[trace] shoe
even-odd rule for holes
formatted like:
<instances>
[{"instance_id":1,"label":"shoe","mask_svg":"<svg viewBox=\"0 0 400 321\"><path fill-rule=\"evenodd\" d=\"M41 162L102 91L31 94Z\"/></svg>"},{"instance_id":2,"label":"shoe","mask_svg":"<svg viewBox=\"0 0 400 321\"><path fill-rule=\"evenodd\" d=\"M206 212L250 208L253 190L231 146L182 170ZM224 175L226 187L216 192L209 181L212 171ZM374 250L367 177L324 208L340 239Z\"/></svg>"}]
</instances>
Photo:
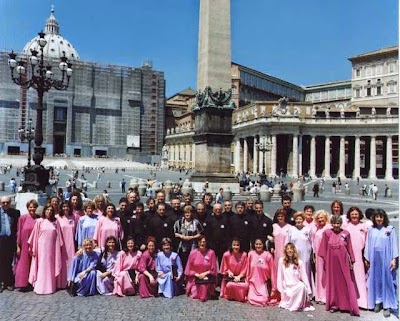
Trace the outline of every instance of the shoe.
<instances>
[{"instance_id":1,"label":"shoe","mask_svg":"<svg viewBox=\"0 0 400 321\"><path fill-rule=\"evenodd\" d=\"M14 291L14 286L10 285L11 286L7 286L7 290L10 291Z\"/></svg>"},{"instance_id":2,"label":"shoe","mask_svg":"<svg viewBox=\"0 0 400 321\"><path fill-rule=\"evenodd\" d=\"M379 313L381 310L382 309L381 304L375 304L374 312L377 313Z\"/></svg>"},{"instance_id":3,"label":"shoe","mask_svg":"<svg viewBox=\"0 0 400 321\"><path fill-rule=\"evenodd\" d=\"M332 308L328 311L330 311L330 313L334 313L338 311L338 309L336 308Z\"/></svg>"},{"instance_id":4,"label":"shoe","mask_svg":"<svg viewBox=\"0 0 400 321\"><path fill-rule=\"evenodd\" d=\"M390 316L391 314L390 309L384 309L384 310L383 314L385 318L391 317Z\"/></svg>"}]
</instances>

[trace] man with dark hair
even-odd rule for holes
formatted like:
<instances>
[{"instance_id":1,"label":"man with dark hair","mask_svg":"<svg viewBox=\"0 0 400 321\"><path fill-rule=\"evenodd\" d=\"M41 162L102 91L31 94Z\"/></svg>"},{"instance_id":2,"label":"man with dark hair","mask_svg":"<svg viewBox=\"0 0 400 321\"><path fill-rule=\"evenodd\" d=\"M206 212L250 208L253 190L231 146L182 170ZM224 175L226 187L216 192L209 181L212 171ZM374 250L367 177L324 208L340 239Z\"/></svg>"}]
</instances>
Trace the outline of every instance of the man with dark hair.
<instances>
[{"instance_id":1,"label":"man with dark hair","mask_svg":"<svg viewBox=\"0 0 400 321\"><path fill-rule=\"evenodd\" d=\"M170 217L175 221L183 217L183 212L181 209L181 203L180 199L176 196L174 196L171 200L171 209L167 211L166 215Z\"/></svg>"},{"instance_id":2,"label":"man with dark hair","mask_svg":"<svg viewBox=\"0 0 400 321\"><path fill-rule=\"evenodd\" d=\"M124 234L124 238L122 241L123 244L125 244L127 238L128 238L130 230L129 229L130 221L132 217L132 212L131 214L128 208L128 199L124 197L119 200L119 207L117 211L116 210L116 215L120 218L121 226L123 230Z\"/></svg>"},{"instance_id":3,"label":"man with dark hair","mask_svg":"<svg viewBox=\"0 0 400 321\"><path fill-rule=\"evenodd\" d=\"M246 200L246 205L245 210L247 215L248 214L249 216L253 216L255 214L254 205L254 201L253 197L248 197Z\"/></svg>"},{"instance_id":4,"label":"man with dark hair","mask_svg":"<svg viewBox=\"0 0 400 321\"><path fill-rule=\"evenodd\" d=\"M142 252L146 249L146 220L144 214L144 205L141 201L136 204L136 209L130 221L129 230L129 232L130 236L134 238L135 244Z\"/></svg>"},{"instance_id":5,"label":"man with dark hair","mask_svg":"<svg viewBox=\"0 0 400 321\"><path fill-rule=\"evenodd\" d=\"M18 210L11 208L11 198L7 196L3 196L0 201L1 202L0 213L0 294L6 288L11 291L14 290L14 277L12 267L13 260L17 246L17 223L21 213Z\"/></svg>"},{"instance_id":6,"label":"man with dark hair","mask_svg":"<svg viewBox=\"0 0 400 321\"><path fill-rule=\"evenodd\" d=\"M209 234L208 233L207 229L208 219L209 217L205 209L205 204L202 202L198 202L196 205L196 209L194 214L194 218L198 220L202 225L204 230L205 235Z\"/></svg>"},{"instance_id":7,"label":"man with dark hair","mask_svg":"<svg viewBox=\"0 0 400 321\"><path fill-rule=\"evenodd\" d=\"M281 202L284 210L286 214L286 222L292 225L295 225L295 223L293 219L293 215L297 211L291 208L292 201L290 196L286 195L282 197L282 201Z\"/></svg>"},{"instance_id":8,"label":"man with dark hair","mask_svg":"<svg viewBox=\"0 0 400 321\"><path fill-rule=\"evenodd\" d=\"M251 221L249 215L246 214L245 209L245 204L243 201L239 201L235 206L237 214L230 218L230 222L231 239L235 237L241 239L241 249L247 253L250 249L250 245L252 230L252 226Z\"/></svg>"},{"instance_id":9,"label":"man with dark hair","mask_svg":"<svg viewBox=\"0 0 400 321\"><path fill-rule=\"evenodd\" d=\"M128 193L127 197L128 201L127 209L132 216L134 211L135 211L136 203L140 201L140 199L139 195L137 191L133 190L133 191Z\"/></svg>"},{"instance_id":10,"label":"man with dark hair","mask_svg":"<svg viewBox=\"0 0 400 321\"><path fill-rule=\"evenodd\" d=\"M205 193L202 199L202 200L205 205L205 209L208 215L210 216L212 215L213 207L212 208L213 197L211 193L210 192L206 192L208 193Z\"/></svg>"},{"instance_id":11,"label":"man with dark hair","mask_svg":"<svg viewBox=\"0 0 400 321\"><path fill-rule=\"evenodd\" d=\"M236 212L232 211L232 201L228 200L225 200L224 203L224 208L223 215L228 216L226 217L230 218L236 214L234 213Z\"/></svg>"},{"instance_id":12,"label":"man with dark hair","mask_svg":"<svg viewBox=\"0 0 400 321\"><path fill-rule=\"evenodd\" d=\"M195 210L195 206L192 205L192 195L189 193L185 193L183 196L184 203L182 207L181 208L182 211L185 206L191 206L193 210Z\"/></svg>"},{"instance_id":13,"label":"man with dark hair","mask_svg":"<svg viewBox=\"0 0 400 321\"><path fill-rule=\"evenodd\" d=\"M272 220L263 212L263 202L259 200L255 200L255 214L252 218L252 244L254 245L255 239L261 239L265 245L266 240L272 241L271 240L273 229L272 224L273 224Z\"/></svg>"},{"instance_id":14,"label":"man with dark hair","mask_svg":"<svg viewBox=\"0 0 400 321\"><path fill-rule=\"evenodd\" d=\"M161 250L161 240L165 237L167 237L174 241L175 239L173 228L175 222L171 218L166 215L166 207L165 203L158 203L156 206L156 215L149 220L147 228L147 236L153 236L156 240L156 244L157 248Z\"/></svg>"}]
</instances>

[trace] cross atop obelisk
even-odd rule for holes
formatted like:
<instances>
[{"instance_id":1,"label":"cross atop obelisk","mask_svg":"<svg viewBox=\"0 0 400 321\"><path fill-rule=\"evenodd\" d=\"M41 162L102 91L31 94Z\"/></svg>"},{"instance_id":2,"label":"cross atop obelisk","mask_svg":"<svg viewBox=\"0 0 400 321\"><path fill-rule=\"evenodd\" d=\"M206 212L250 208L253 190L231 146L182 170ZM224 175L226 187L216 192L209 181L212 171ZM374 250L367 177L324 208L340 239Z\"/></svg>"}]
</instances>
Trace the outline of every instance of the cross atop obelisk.
<instances>
[{"instance_id":1,"label":"cross atop obelisk","mask_svg":"<svg viewBox=\"0 0 400 321\"><path fill-rule=\"evenodd\" d=\"M231 87L231 37L230 14L230 0L200 0L199 36L198 45L198 63L197 86L198 91L204 91L207 86L211 87L212 91L216 92L221 89L227 92Z\"/></svg>"}]
</instances>

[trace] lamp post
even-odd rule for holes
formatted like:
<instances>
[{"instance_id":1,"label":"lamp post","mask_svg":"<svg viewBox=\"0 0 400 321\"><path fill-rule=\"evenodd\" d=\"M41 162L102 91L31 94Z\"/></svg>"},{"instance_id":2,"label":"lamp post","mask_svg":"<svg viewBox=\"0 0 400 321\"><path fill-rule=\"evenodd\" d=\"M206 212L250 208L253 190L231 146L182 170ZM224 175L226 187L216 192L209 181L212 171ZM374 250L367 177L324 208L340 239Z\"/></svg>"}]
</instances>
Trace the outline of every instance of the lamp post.
<instances>
[{"instance_id":1,"label":"lamp post","mask_svg":"<svg viewBox=\"0 0 400 321\"><path fill-rule=\"evenodd\" d=\"M271 150L272 144L269 138L265 136L261 136L263 137L260 137L260 141L257 145L258 150L263 153L263 167L262 172L260 175L260 183L262 186L266 180L266 170L265 172L266 164L266 152Z\"/></svg>"},{"instance_id":2,"label":"lamp post","mask_svg":"<svg viewBox=\"0 0 400 321\"><path fill-rule=\"evenodd\" d=\"M49 172L41 165L46 149L42 147L43 139L43 95L51 89L62 90L67 90L72 72L72 65L65 56L60 58L59 68L62 76L60 80L53 79L54 74L50 65L45 66L44 57L44 47L48 44L43 31L38 33L39 37L37 41L41 52L31 48L31 55L27 58L23 58L18 61L16 59L17 55L13 52L10 53L8 63L11 70L11 77L13 82L25 89L33 88L37 91L38 99L38 104L36 112L36 127L34 140L35 144L34 151L33 160L35 164L32 167L28 166L25 175L25 182L31 182L25 185L24 191L41 191L45 192L45 187L48 183ZM27 68L32 71L27 75Z\"/></svg>"},{"instance_id":3,"label":"lamp post","mask_svg":"<svg viewBox=\"0 0 400 321\"><path fill-rule=\"evenodd\" d=\"M35 130L33 126L32 128L32 119L29 119L27 129L21 128L18 131L19 137L21 141L22 142L26 140L28 141L28 160L27 167L30 168L31 166L31 141L34 139L35 135Z\"/></svg>"}]
</instances>

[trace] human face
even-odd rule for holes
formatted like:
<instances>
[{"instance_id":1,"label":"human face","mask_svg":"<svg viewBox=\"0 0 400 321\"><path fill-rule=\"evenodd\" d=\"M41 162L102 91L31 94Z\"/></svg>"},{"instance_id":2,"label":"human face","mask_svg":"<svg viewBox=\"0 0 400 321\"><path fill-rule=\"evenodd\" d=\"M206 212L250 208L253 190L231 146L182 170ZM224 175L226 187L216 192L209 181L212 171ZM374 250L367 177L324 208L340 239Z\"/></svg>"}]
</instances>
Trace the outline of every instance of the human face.
<instances>
[{"instance_id":1,"label":"human face","mask_svg":"<svg viewBox=\"0 0 400 321\"><path fill-rule=\"evenodd\" d=\"M111 239L107 241L106 246L106 247L109 252L113 252L115 251L115 247L116 245L114 240Z\"/></svg>"},{"instance_id":2,"label":"human face","mask_svg":"<svg viewBox=\"0 0 400 321\"><path fill-rule=\"evenodd\" d=\"M204 203L208 205L210 205L212 201L212 197L209 195L205 195L204 199Z\"/></svg>"},{"instance_id":3,"label":"human face","mask_svg":"<svg viewBox=\"0 0 400 321\"><path fill-rule=\"evenodd\" d=\"M133 251L134 249L135 244L133 240L128 240L127 243L127 247L128 251Z\"/></svg>"},{"instance_id":4,"label":"human face","mask_svg":"<svg viewBox=\"0 0 400 321\"><path fill-rule=\"evenodd\" d=\"M339 232L341 229L341 223L339 222L334 222L336 223L332 223L332 227L335 232Z\"/></svg>"},{"instance_id":5,"label":"human face","mask_svg":"<svg viewBox=\"0 0 400 321\"><path fill-rule=\"evenodd\" d=\"M174 199L171 201L171 205L175 210L179 210L180 208L180 200L178 199Z\"/></svg>"},{"instance_id":6,"label":"human face","mask_svg":"<svg viewBox=\"0 0 400 321\"><path fill-rule=\"evenodd\" d=\"M289 209L291 206L291 201L289 200L284 200L282 204L284 209Z\"/></svg>"},{"instance_id":7,"label":"human face","mask_svg":"<svg viewBox=\"0 0 400 321\"><path fill-rule=\"evenodd\" d=\"M67 204L63 204L62 207L62 211L64 215L68 215L69 213L69 205Z\"/></svg>"},{"instance_id":8,"label":"human face","mask_svg":"<svg viewBox=\"0 0 400 321\"><path fill-rule=\"evenodd\" d=\"M262 204L256 204L255 206L255 210L256 214L261 215L263 214L263 208Z\"/></svg>"},{"instance_id":9,"label":"human face","mask_svg":"<svg viewBox=\"0 0 400 321\"><path fill-rule=\"evenodd\" d=\"M93 242L89 241L91 242L85 242L84 245L85 252L90 254L91 253L93 252Z\"/></svg>"},{"instance_id":10,"label":"human face","mask_svg":"<svg viewBox=\"0 0 400 321\"><path fill-rule=\"evenodd\" d=\"M292 246L288 246L286 249L286 255L290 258L292 258L294 254L294 250Z\"/></svg>"},{"instance_id":11,"label":"human face","mask_svg":"<svg viewBox=\"0 0 400 321\"><path fill-rule=\"evenodd\" d=\"M154 209L155 205L155 201L154 200L150 200L147 205L149 209Z\"/></svg>"},{"instance_id":12,"label":"human face","mask_svg":"<svg viewBox=\"0 0 400 321\"><path fill-rule=\"evenodd\" d=\"M305 214L305 218L308 223L312 222L313 218L312 215L313 217L313 212L311 208L309 208L303 213Z\"/></svg>"},{"instance_id":13,"label":"human face","mask_svg":"<svg viewBox=\"0 0 400 321\"><path fill-rule=\"evenodd\" d=\"M232 209L232 203L229 201L225 201L224 204L224 208L225 212L230 212Z\"/></svg>"},{"instance_id":14,"label":"human face","mask_svg":"<svg viewBox=\"0 0 400 321\"><path fill-rule=\"evenodd\" d=\"M184 196L184 200L185 204L190 205L191 203L191 197L189 194L188 196Z\"/></svg>"},{"instance_id":15,"label":"human face","mask_svg":"<svg viewBox=\"0 0 400 321\"><path fill-rule=\"evenodd\" d=\"M243 214L245 209L244 206L240 205L237 205L236 207L236 211L238 215L242 215Z\"/></svg>"},{"instance_id":16,"label":"human face","mask_svg":"<svg viewBox=\"0 0 400 321\"><path fill-rule=\"evenodd\" d=\"M112 206L107 206L106 211L106 216L110 218L111 217L114 215L114 207Z\"/></svg>"},{"instance_id":17,"label":"human face","mask_svg":"<svg viewBox=\"0 0 400 321\"><path fill-rule=\"evenodd\" d=\"M139 215L143 214L144 210L145 209L141 206L137 206L135 210L135 214L141 216Z\"/></svg>"},{"instance_id":18,"label":"human face","mask_svg":"<svg viewBox=\"0 0 400 321\"><path fill-rule=\"evenodd\" d=\"M93 208L89 206L88 206L85 211L86 215L91 216L93 213Z\"/></svg>"},{"instance_id":19,"label":"human face","mask_svg":"<svg viewBox=\"0 0 400 321\"><path fill-rule=\"evenodd\" d=\"M303 225L304 220L302 216L301 217L300 215L296 217L295 221L295 225L298 227L304 226Z\"/></svg>"},{"instance_id":20,"label":"human face","mask_svg":"<svg viewBox=\"0 0 400 321\"><path fill-rule=\"evenodd\" d=\"M165 205L159 205L157 208L157 214L160 216L164 216L165 214Z\"/></svg>"},{"instance_id":21,"label":"human face","mask_svg":"<svg viewBox=\"0 0 400 321\"><path fill-rule=\"evenodd\" d=\"M318 215L317 220L318 225L321 226L321 227L326 225L326 219L324 215Z\"/></svg>"},{"instance_id":22,"label":"human face","mask_svg":"<svg viewBox=\"0 0 400 321\"><path fill-rule=\"evenodd\" d=\"M264 250L262 241L258 239L257 241L256 239L255 245L255 249L257 253L260 253L264 251L262 250Z\"/></svg>"},{"instance_id":23,"label":"human face","mask_svg":"<svg viewBox=\"0 0 400 321\"><path fill-rule=\"evenodd\" d=\"M155 251L155 243L151 241L150 242L149 241L147 245L147 249L150 253L154 253Z\"/></svg>"},{"instance_id":24,"label":"human face","mask_svg":"<svg viewBox=\"0 0 400 321\"><path fill-rule=\"evenodd\" d=\"M54 197L51 199L51 205L55 210L58 209L59 203L58 198Z\"/></svg>"},{"instance_id":25,"label":"human face","mask_svg":"<svg viewBox=\"0 0 400 321\"><path fill-rule=\"evenodd\" d=\"M199 216L203 216L205 213L205 209L204 205L200 204L202 205L198 205L196 208L196 211Z\"/></svg>"},{"instance_id":26,"label":"human face","mask_svg":"<svg viewBox=\"0 0 400 321\"><path fill-rule=\"evenodd\" d=\"M53 214L53 209L51 207L47 207L49 208L46 208L45 212L45 216L47 219L51 218L51 217Z\"/></svg>"},{"instance_id":27,"label":"human face","mask_svg":"<svg viewBox=\"0 0 400 321\"><path fill-rule=\"evenodd\" d=\"M278 223L282 224L285 223L285 215L281 213L282 214L278 214L277 217L277 219Z\"/></svg>"},{"instance_id":28,"label":"human face","mask_svg":"<svg viewBox=\"0 0 400 321\"><path fill-rule=\"evenodd\" d=\"M127 205L127 203L125 202L121 202L119 205L119 209L121 212L125 212Z\"/></svg>"},{"instance_id":29,"label":"human face","mask_svg":"<svg viewBox=\"0 0 400 321\"><path fill-rule=\"evenodd\" d=\"M131 192L130 194L129 192L128 199L129 203L134 203L135 201L135 197L136 199L135 193Z\"/></svg>"},{"instance_id":30,"label":"human face","mask_svg":"<svg viewBox=\"0 0 400 321\"><path fill-rule=\"evenodd\" d=\"M166 243L162 245L163 251L163 252L168 253L171 251L171 245L168 243Z\"/></svg>"},{"instance_id":31,"label":"human face","mask_svg":"<svg viewBox=\"0 0 400 321\"><path fill-rule=\"evenodd\" d=\"M240 251L240 243L237 241L232 241L232 249L234 253L239 253Z\"/></svg>"},{"instance_id":32,"label":"human face","mask_svg":"<svg viewBox=\"0 0 400 321\"><path fill-rule=\"evenodd\" d=\"M375 220L375 224L378 226L383 226L384 220L384 216L379 214L376 214L374 220Z\"/></svg>"},{"instance_id":33,"label":"human face","mask_svg":"<svg viewBox=\"0 0 400 321\"><path fill-rule=\"evenodd\" d=\"M334 203L332 207L332 214L338 216L342 214L340 214L341 210L340 205L338 203Z\"/></svg>"},{"instance_id":34,"label":"human face","mask_svg":"<svg viewBox=\"0 0 400 321\"><path fill-rule=\"evenodd\" d=\"M215 205L213 209L213 211L214 215L219 216L222 214L222 207L219 203L218 205Z\"/></svg>"},{"instance_id":35,"label":"human face","mask_svg":"<svg viewBox=\"0 0 400 321\"><path fill-rule=\"evenodd\" d=\"M254 205L254 202L252 200L248 200L246 203L246 208L249 209L253 209Z\"/></svg>"},{"instance_id":36,"label":"human face","mask_svg":"<svg viewBox=\"0 0 400 321\"><path fill-rule=\"evenodd\" d=\"M156 196L157 202L158 203L164 203L165 201L165 194L161 192L157 193L157 198Z\"/></svg>"},{"instance_id":37,"label":"human face","mask_svg":"<svg viewBox=\"0 0 400 321\"><path fill-rule=\"evenodd\" d=\"M187 221L190 221L192 218L192 212L190 211L185 211L184 214L184 216Z\"/></svg>"},{"instance_id":38,"label":"human face","mask_svg":"<svg viewBox=\"0 0 400 321\"><path fill-rule=\"evenodd\" d=\"M206 240L205 238L201 238L198 242L198 246L201 251L206 249L207 243L206 245Z\"/></svg>"},{"instance_id":39,"label":"human face","mask_svg":"<svg viewBox=\"0 0 400 321\"><path fill-rule=\"evenodd\" d=\"M2 197L1 200L1 206L5 212L6 211L10 208L11 203L11 199L8 197Z\"/></svg>"},{"instance_id":40,"label":"human face","mask_svg":"<svg viewBox=\"0 0 400 321\"><path fill-rule=\"evenodd\" d=\"M28 212L32 217L35 216L37 208L37 206L33 204L30 204L28 207Z\"/></svg>"},{"instance_id":41,"label":"human face","mask_svg":"<svg viewBox=\"0 0 400 321\"><path fill-rule=\"evenodd\" d=\"M77 196L73 196L71 199L71 204L73 208L76 208L78 205L78 198Z\"/></svg>"},{"instance_id":42,"label":"human face","mask_svg":"<svg viewBox=\"0 0 400 321\"><path fill-rule=\"evenodd\" d=\"M350 212L350 222L354 224L358 224L360 222L359 215L358 211L356 210L354 210Z\"/></svg>"}]
</instances>

